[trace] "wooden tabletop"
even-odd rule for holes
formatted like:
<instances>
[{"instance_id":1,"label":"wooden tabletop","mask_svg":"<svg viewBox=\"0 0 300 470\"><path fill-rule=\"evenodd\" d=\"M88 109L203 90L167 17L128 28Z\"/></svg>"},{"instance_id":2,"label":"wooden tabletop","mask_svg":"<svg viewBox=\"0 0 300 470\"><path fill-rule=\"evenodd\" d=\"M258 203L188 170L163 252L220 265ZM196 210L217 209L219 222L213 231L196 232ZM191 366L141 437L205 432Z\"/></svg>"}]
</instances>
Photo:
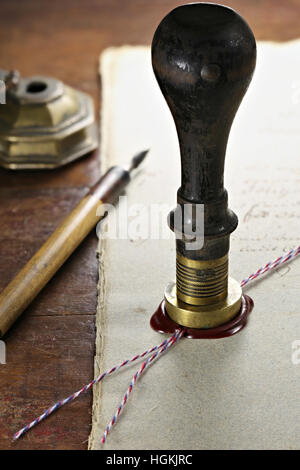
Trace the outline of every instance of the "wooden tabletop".
<instances>
[{"instance_id":1,"label":"wooden tabletop","mask_svg":"<svg viewBox=\"0 0 300 470\"><path fill-rule=\"evenodd\" d=\"M16 443L11 442L12 434L58 400L67 396L93 378L93 368L95 336L95 317L97 301L97 236L93 232L72 256L14 326L5 338L7 353L6 365L0 365L0 449L86 449L92 418L92 394L90 393L59 411ZM164 15L174 7L186 2L170 0L69 0L62 1L38 0L2 0L0 20L0 67L7 69L17 68L23 76L38 74L53 76L92 95L98 115L100 99L98 72L98 56L106 47L127 44L150 44L154 30ZM0 290L8 283L82 197L100 175L99 153L94 153L67 167L55 171L35 172L13 172L0 169ZM290 40L300 36L300 0L225 0L221 2L236 9L250 24L258 40Z\"/></svg>"}]
</instances>

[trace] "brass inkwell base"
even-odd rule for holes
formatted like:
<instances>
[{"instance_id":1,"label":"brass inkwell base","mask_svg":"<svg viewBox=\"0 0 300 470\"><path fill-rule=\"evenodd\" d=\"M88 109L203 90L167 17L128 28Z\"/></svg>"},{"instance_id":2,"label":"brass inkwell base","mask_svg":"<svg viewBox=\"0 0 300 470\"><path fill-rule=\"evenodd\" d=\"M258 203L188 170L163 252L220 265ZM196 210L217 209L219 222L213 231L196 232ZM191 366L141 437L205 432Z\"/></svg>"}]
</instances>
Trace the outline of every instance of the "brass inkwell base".
<instances>
[{"instance_id":1,"label":"brass inkwell base","mask_svg":"<svg viewBox=\"0 0 300 470\"><path fill-rule=\"evenodd\" d=\"M17 72L7 72L0 69L0 94L2 99L0 109L0 166L13 170L38 169L52 169L68 164L98 147L98 139L92 99L87 94L69 87L57 79L40 76L25 78L20 78Z\"/></svg>"}]
</instances>

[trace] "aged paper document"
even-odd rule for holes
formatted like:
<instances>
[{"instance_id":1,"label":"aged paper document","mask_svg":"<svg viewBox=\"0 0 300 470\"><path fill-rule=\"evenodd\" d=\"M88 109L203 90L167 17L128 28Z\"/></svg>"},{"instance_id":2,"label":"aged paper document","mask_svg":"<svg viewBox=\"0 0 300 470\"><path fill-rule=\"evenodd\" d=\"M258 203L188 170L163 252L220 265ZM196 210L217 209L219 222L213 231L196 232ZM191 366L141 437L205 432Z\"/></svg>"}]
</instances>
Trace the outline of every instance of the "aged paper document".
<instances>
[{"instance_id":1,"label":"aged paper document","mask_svg":"<svg viewBox=\"0 0 300 470\"><path fill-rule=\"evenodd\" d=\"M300 339L300 258L250 285L244 291L254 299L255 306L246 328L233 337L219 340L183 340L144 373L128 402L117 424L109 436L105 449L296 449L300 447L300 406L299 401L300 365L295 360L295 341ZM142 170L128 190L128 201L121 201L119 210L127 211L134 228L127 239L117 240L101 239L99 244L100 277L97 322L97 352L94 370L97 374L161 341L163 337L151 330L149 324L150 317L162 299L166 285L175 275L175 244L171 232L168 240L162 240L151 233L150 205L164 204L170 209L175 206L177 189L180 184L180 158L174 123L153 75L149 47L124 47L105 51L101 58L101 72L103 91L102 120L102 159L103 171L111 165L126 163L134 153L147 148L151 149ZM254 78L234 121L227 150L225 184L229 194L229 205L239 217L239 227L231 236L230 273L236 280L241 280L266 263L299 244L300 196L300 41L284 44L258 43L258 60ZM138 365L134 365L108 378L94 390L93 424L89 448L100 449L102 433L119 404ZM149 209L149 224L140 228L140 236L136 235L139 218L139 205ZM166 220L162 219L161 226L168 232Z\"/></svg>"}]
</instances>

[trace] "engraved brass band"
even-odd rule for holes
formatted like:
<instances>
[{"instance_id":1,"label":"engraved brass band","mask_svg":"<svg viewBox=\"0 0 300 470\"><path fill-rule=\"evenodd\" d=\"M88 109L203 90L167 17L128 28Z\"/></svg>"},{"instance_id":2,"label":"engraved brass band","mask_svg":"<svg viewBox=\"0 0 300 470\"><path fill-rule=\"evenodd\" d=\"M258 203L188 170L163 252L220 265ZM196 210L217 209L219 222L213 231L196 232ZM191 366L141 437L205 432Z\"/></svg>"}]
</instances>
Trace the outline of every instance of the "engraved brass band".
<instances>
[{"instance_id":1,"label":"engraved brass band","mask_svg":"<svg viewBox=\"0 0 300 470\"><path fill-rule=\"evenodd\" d=\"M228 290L228 254L220 258L213 260L192 260L177 253L176 268L176 273L177 295L180 300L191 305L207 305L214 304L226 298Z\"/></svg>"},{"instance_id":2,"label":"engraved brass band","mask_svg":"<svg viewBox=\"0 0 300 470\"><path fill-rule=\"evenodd\" d=\"M201 306L187 304L181 301L176 290L176 286L173 282L168 285L165 294L165 304L167 312L170 318L177 323L183 326L193 328L213 328L221 325L233 319L238 313L241 307L242 291L238 282L231 278L228 279L228 293L226 298L214 304Z\"/></svg>"}]
</instances>

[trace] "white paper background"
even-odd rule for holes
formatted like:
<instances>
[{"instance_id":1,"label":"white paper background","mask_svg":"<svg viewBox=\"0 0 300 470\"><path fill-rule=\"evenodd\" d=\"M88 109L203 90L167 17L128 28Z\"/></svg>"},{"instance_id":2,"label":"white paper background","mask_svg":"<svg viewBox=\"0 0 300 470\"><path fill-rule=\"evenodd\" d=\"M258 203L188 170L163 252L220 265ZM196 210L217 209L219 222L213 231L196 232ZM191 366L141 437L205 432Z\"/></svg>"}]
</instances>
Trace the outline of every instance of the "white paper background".
<instances>
[{"instance_id":1,"label":"white paper background","mask_svg":"<svg viewBox=\"0 0 300 470\"><path fill-rule=\"evenodd\" d=\"M255 305L247 327L239 334L223 340L184 340L149 369L138 383L118 423L109 436L105 449L299 449L300 422L299 401L300 367L292 364L292 342L300 338L299 315L300 259L297 260L252 285L245 292L253 297ZM230 256L231 275L239 281L268 261L299 244L300 186L300 41L283 44L264 43L258 44L258 61L254 79L234 121L227 151L225 185L228 190L230 207L239 215L239 226L232 236ZM152 73L149 48L125 47L106 51L101 59L103 94L102 119L102 161L105 167L118 163L125 163L138 151L150 146L151 150L140 176L131 185L128 191L129 202L147 204L164 202L174 206L180 179L179 153L174 123ZM103 371L162 340L161 336L150 329L149 319L163 297L165 286L175 275L175 242L151 240L104 241L100 246L100 270L96 374ZM136 365L106 379L94 392L93 425L89 448L98 449L103 431L119 404L137 367Z\"/></svg>"}]
</instances>

